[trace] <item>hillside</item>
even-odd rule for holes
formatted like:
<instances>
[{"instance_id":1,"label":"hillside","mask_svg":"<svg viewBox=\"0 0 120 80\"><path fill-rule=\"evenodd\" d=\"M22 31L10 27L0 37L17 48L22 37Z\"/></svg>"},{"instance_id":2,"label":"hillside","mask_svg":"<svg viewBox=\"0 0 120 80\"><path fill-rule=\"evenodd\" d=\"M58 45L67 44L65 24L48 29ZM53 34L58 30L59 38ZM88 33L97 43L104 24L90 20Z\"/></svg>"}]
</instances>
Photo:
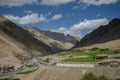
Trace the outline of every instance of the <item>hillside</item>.
<instances>
[{"instance_id":1,"label":"hillside","mask_svg":"<svg viewBox=\"0 0 120 80\"><path fill-rule=\"evenodd\" d=\"M32 36L45 44L54 49L59 51L60 50L64 50L69 49L73 47L76 41L76 39L74 37L70 36L69 37L64 35L60 33L51 32L47 31L43 31L33 27L24 27L24 29L30 31L28 32L32 33ZM45 34L53 35L54 36L54 39L52 36L49 36ZM61 35L62 36L58 36L57 35ZM55 37L58 38L56 40ZM57 36L55 36L54 35L55 35Z\"/></svg>"},{"instance_id":2,"label":"hillside","mask_svg":"<svg viewBox=\"0 0 120 80\"><path fill-rule=\"evenodd\" d=\"M0 47L0 71L1 69L1 68L6 67L14 66L16 69L20 67L21 67L24 62L25 61L29 59L33 56L37 56L51 54L56 52L58 52L45 44L41 42L35 38L30 35L32 34L22 28L18 26L4 17L0 16L0 44L1 42Z\"/></svg>"},{"instance_id":3,"label":"hillside","mask_svg":"<svg viewBox=\"0 0 120 80\"><path fill-rule=\"evenodd\" d=\"M65 35L62 33L55 32L49 31L42 31L43 34L55 40L62 42L68 42L74 44L76 43L77 39L77 38L70 35L69 34Z\"/></svg>"},{"instance_id":4,"label":"hillside","mask_svg":"<svg viewBox=\"0 0 120 80\"><path fill-rule=\"evenodd\" d=\"M119 49L120 49L120 19L117 18L113 19L113 20L109 22L109 24L104 26L100 26L100 27L94 30L90 33L88 34L78 42L77 42L75 47L78 48L83 48L81 47L88 48L97 47L104 48Z\"/></svg>"},{"instance_id":5,"label":"hillside","mask_svg":"<svg viewBox=\"0 0 120 80\"><path fill-rule=\"evenodd\" d=\"M6 34L19 42L20 42L32 50L40 51L39 52L40 55L40 52L44 54L42 55L46 54L49 54L55 52L54 50L53 50L49 47L43 43L31 36L31 33L30 33L22 28L23 27L20 27L8 20L3 17L0 17L1 18L5 19L1 21L1 31L5 33Z\"/></svg>"}]
</instances>

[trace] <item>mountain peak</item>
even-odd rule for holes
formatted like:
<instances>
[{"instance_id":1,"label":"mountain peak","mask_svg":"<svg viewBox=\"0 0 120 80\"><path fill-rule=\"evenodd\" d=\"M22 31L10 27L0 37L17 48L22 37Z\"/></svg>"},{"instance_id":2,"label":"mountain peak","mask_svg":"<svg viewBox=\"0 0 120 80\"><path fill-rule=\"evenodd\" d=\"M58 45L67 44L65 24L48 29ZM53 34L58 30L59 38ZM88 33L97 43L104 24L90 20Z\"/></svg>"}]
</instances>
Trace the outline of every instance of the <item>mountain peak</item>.
<instances>
[{"instance_id":1,"label":"mountain peak","mask_svg":"<svg viewBox=\"0 0 120 80\"><path fill-rule=\"evenodd\" d=\"M105 43L110 41L119 40L120 38L120 19L118 18L113 19L112 21L110 21L108 25L98 27L98 28L94 30L90 33L88 34L84 37L78 42L77 42L76 46L81 47L89 46L95 44L100 44ZM106 48L114 47L109 45L111 44L105 46L110 46L108 47ZM116 50L118 48L117 46ZM114 42L113 44L115 45ZM96 47L98 47L97 45Z\"/></svg>"},{"instance_id":2,"label":"mountain peak","mask_svg":"<svg viewBox=\"0 0 120 80\"><path fill-rule=\"evenodd\" d=\"M0 16L0 22L9 21L8 19L3 16Z\"/></svg>"},{"instance_id":3,"label":"mountain peak","mask_svg":"<svg viewBox=\"0 0 120 80\"><path fill-rule=\"evenodd\" d=\"M110 25L114 25L115 24L120 23L120 18L113 18L115 19L111 19L113 20L109 22Z\"/></svg>"}]
</instances>

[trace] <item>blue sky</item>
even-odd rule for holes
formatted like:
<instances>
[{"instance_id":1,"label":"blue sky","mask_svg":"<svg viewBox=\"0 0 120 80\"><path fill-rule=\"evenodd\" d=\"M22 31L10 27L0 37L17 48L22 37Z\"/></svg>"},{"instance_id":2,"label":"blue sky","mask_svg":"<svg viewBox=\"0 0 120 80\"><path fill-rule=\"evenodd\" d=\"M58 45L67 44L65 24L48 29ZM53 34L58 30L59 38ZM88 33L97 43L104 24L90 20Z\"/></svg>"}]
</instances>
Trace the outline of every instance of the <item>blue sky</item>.
<instances>
[{"instance_id":1,"label":"blue sky","mask_svg":"<svg viewBox=\"0 0 120 80\"><path fill-rule=\"evenodd\" d=\"M71 35L83 37L86 34L90 32L94 29L100 26L100 25L104 25L108 24L109 21L114 18L120 18L120 0L0 0L0 15L4 16L17 24L21 26L31 26L36 27L43 30L49 30L63 33L67 34L71 34Z\"/></svg>"}]
</instances>

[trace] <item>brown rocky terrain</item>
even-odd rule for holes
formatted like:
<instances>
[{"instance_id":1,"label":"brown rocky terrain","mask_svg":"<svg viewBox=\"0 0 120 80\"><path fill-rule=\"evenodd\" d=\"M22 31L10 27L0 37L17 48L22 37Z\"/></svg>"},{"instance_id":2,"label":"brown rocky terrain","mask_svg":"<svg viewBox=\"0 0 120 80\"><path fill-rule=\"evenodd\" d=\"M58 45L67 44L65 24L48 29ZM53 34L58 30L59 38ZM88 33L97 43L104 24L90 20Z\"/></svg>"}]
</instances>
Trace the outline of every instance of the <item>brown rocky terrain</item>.
<instances>
[{"instance_id":1,"label":"brown rocky terrain","mask_svg":"<svg viewBox=\"0 0 120 80\"><path fill-rule=\"evenodd\" d=\"M25 61L29 60L32 56L34 56L39 57L39 56L51 54L57 52L62 49L61 47L65 48L67 45L69 48L69 45L62 44L61 41L59 41L48 36L46 38L45 34L42 33L37 30L29 29L30 30L33 32L25 30L21 27L18 26L7 19L1 16L0 17L0 73L8 72L9 71L13 71L21 67ZM83 67L63 67L51 66L47 66L41 65L39 69L34 72L30 74L24 74L26 75L21 74L21 75L16 74L15 77L20 78L20 80L80 80L85 73L88 72L92 72L94 75L99 76L103 75L110 79L120 78L120 66L119 68L120 62L118 63L119 60L114 61L110 59L110 60L98 63L98 66L103 66L101 67L95 67L91 68ZM80 48L81 50L81 47L86 49L87 47L90 48L97 47L104 48L119 49L120 47L120 24L120 19L113 19L108 25L104 26L102 26L92 32L84 37L81 41L77 43L76 48ZM58 58L56 58L57 60L53 59L57 62ZM114 67L109 67L109 65L112 66ZM54 42L55 44L55 45L53 44Z\"/></svg>"},{"instance_id":2,"label":"brown rocky terrain","mask_svg":"<svg viewBox=\"0 0 120 80\"><path fill-rule=\"evenodd\" d=\"M30 31L28 32L32 33L32 36L42 42L47 45L53 49L60 51L58 50L64 50L72 48L74 45L76 40L74 39L76 38L71 37L70 35L69 40L68 42L68 37L64 36L63 34L62 36L61 33L55 33L53 32L54 33L50 32L48 33L51 34L55 35L56 34L56 36L57 34L56 38L59 37L57 38L63 39L64 37L65 41L63 40L64 41L56 39L52 37L50 36L45 35L47 34L47 31L43 31L33 27L24 27L24 29ZM59 35L61 35L61 36L62 37L58 36Z\"/></svg>"},{"instance_id":3,"label":"brown rocky terrain","mask_svg":"<svg viewBox=\"0 0 120 80\"><path fill-rule=\"evenodd\" d=\"M39 51L39 55L40 53L40 52L45 54L49 54L55 52L54 50L53 50L48 46L36 39L31 36L31 33L30 33L22 28L22 27L17 26L17 25L3 17L0 17L1 21L0 22L1 27L0 28L1 31L12 38L21 43L28 47L29 49L30 50L35 51L33 50L38 51Z\"/></svg>"},{"instance_id":4,"label":"brown rocky terrain","mask_svg":"<svg viewBox=\"0 0 120 80\"><path fill-rule=\"evenodd\" d=\"M74 35L74 37L68 34L66 35L62 33L55 32L49 31L42 31L42 32L44 35L49 37L55 40L62 42L68 42L74 44L75 44L78 39L79 41L79 37L75 37Z\"/></svg>"},{"instance_id":5,"label":"brown rocky terrain","mask_svg":"<svg viewBox=\"0 0 120 80\"><path fill-rule=\"evenodd\" d=\"M120 49L120 19L116 18L114 19L113 20L109 22L109 24L104 26L100 26L100 27L94 30L90 33L88 34L78 42L77 42L75 47L79 47L77 48L81 47L88 48L96 47L100 47L101 49L101 47L106 48L116 49Z\"/></svg>"},{"instance_id":6,"label":"brown rocky terrain","mask_svg":"<svg viewBox=\"0 0 120 80\"><path fill-rule=\"evenodd\" d=\"M88 72L92 72L94 75L99 76L103 75L107 77L109 80L113 80L120 77L120 69L118 68L106 68L108 69L104 68L75 68L61 67L48 67L50 68L45 67L41 67L40 69L35 72L30 74L26 76L22 76L21 79L22 80L80 80L85 73Z\"/></svg>"},{"instance_id":7,"label":"brown rocky terrain","mask_svg":"<svg viewBox=\"0 0 120 80\"><path fill-rule=\"evenodd\" d=\"M5 18L1 16L0 17L0 72L3 73L5 72L3 71L8 71L6 70L13 66L13 70L16 69L20 68L22 66L23 62L29 59L33 56L37 56L51 54L56 52L58 52L45 44L41 42L35 38L31 36L31 33L30 33L22 28L22 27L17 26L17 25Z\"/></svg>"}]
</instances>

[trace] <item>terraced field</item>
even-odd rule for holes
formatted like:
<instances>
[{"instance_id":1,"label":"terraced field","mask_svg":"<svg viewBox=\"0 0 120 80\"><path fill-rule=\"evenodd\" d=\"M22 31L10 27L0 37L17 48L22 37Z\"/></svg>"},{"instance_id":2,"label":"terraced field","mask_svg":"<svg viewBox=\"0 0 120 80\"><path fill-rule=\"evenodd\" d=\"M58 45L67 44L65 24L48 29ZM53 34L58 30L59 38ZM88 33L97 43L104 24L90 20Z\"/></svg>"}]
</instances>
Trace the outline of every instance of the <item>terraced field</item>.
<instances>
[{"instance_id":1,"label":"terraced field","mask_svg":"<svg viewBox=\"0 0 120 80\"><path fill-rule=\"evenodd\" d=\"M94 49L82 50L77 50L65 51L58 54L58 55L64 57L68 57L64 60L62 61L64 62L95 62L108 58L108 55L114 55L112 56L119 54L120 54L120 50L114 50L106 49L92 48Z\"/></svg>"}]
</instances>

